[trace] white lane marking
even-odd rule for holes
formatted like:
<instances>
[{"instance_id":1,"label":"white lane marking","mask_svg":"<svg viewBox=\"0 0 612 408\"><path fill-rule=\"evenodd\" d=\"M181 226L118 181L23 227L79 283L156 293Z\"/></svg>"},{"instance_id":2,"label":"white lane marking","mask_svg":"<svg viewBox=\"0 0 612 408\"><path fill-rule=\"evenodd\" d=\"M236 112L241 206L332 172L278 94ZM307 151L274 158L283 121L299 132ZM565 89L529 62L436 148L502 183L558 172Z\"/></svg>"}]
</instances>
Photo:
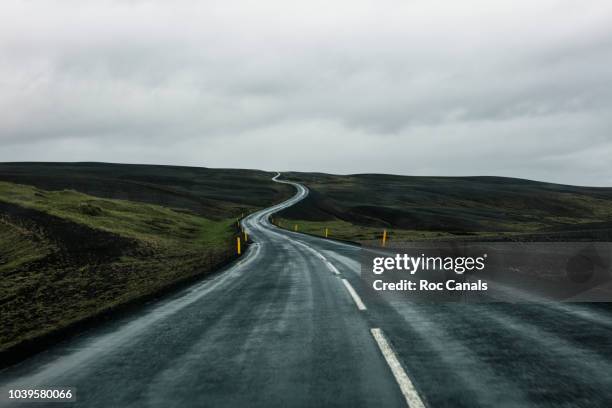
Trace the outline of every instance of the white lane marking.
<instances>
[{"instance_id":1,"label":"white lane marking","mask_svg":"<svg viewBox=\"0 0 612 408\"><path fill-rule=\"evenodd\" d=\"M361 269L361 265L357 260L327 250L323 252L327 258L336 265L339 265L359 276Z\"/></svg>"},{"instance_id":2,"label":"white lane marking","mask_svg":"<svg viewBox=\"0 0 612 408\"><path fill-rule=\"evenodd\" d=\"M359 310L367 310L366 306L365 306L360 297L356 292L352 286L346 279L342 279L344 285L349 293L353 299L356 305Z\"/></svg>"},{"instance_id":3,"label":"white lane marking","mask_svg":"<svg viewBox=\"0 0 612 408\"><path fill-rule=\"evenodd\" d=\"M392 372L405 398L409 408L424 408L425 406L414 386L412 382L401 365L396 355L389 344L381 329L372 327L371 332L376 342Z\"/></svg>"},{"instance_id":4,"label":"white lane marking","mask_svg":"<svg viewBox=\"0 0 612 408\"><path fill-rule=\"evenodd\" d=\"M302 242L283 235L281 234L273 233L278 235L295 244L304 248L312 253L325 263L329 270L335 274L340 276L340 273L336 267L320 252L316 250L310 246Z\"/></svg>"},{"instance_id":5,"label":"white lane marking","mask_svg":"<svg viewBox=\"0 0 612 408\"><path fill-rule=\"evenodd\" d=\"M321 254L321 253L310 246L298 240L292 239L288 237L286 237L286 239L304 248L312 253L317 257L324 262L329 262L325 256Z\"/></svg>"},{"instance_id":6,"label":"white lane marking","mask_svg":"<svg viewBox=\"0 0 612 408\"><path fill-rule=\"evenodd\" d=\"M326 264L328 268L329 269L334 273L337 275L341 274L340 273L338 270L331 262L327 261L326 260Z\"/></svg>"}]
</instances>

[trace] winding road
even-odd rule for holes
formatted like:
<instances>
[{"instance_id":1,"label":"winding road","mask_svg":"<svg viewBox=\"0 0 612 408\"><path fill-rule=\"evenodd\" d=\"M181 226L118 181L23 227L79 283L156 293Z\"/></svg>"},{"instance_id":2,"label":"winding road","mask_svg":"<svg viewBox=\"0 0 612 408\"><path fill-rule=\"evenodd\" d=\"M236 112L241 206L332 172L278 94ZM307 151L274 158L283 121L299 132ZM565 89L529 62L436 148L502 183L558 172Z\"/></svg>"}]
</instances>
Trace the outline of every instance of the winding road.
<instances>
[{"instance_id":1,"label":"winding road","mask_svg":"<svg viewBox=\"0 0 612 408\"><path fill-rule=\"evenodd\" d=\"M604 306L577 304L414 304L361 296L360 247L283 230L270 224L268 216L303 199L309 192L304 186L290 182L298 190L295 196L283 203L253 214L243 220L243 226L255 242L237 263L175 295L144 307L140 313L107 323L0 372L0 388L70 387L76 389L76 403L49 403L53 407L346 407L612 407L612 310Z\"/></svg>"}]
</instances>

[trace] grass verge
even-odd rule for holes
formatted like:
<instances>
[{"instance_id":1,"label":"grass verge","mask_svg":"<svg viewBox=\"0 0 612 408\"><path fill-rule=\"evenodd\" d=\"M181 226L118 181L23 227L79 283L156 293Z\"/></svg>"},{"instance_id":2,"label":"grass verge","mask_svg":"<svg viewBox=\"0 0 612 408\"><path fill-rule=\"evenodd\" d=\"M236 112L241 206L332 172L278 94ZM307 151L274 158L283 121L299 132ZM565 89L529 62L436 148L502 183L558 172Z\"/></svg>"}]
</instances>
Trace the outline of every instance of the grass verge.
<instances>
[{"instance_id":1,"label":"grass verge","mask_svg":"<svg viewBox=\"0 0 612 408\"><path fill-rule=\"evenodd\" d=\"M9 354L20 355L36 349L37 338L46 342L57 334L130 303L159 293L174 285L203 275L218 268L234 256L235 218L208 219L191 211L175 210L148 203L99 198L71 190L48 191L30 186L0 182L0 309L2 320L0 331L0 353L4 365L10 361Z\"/></svg>"}]
</instances>

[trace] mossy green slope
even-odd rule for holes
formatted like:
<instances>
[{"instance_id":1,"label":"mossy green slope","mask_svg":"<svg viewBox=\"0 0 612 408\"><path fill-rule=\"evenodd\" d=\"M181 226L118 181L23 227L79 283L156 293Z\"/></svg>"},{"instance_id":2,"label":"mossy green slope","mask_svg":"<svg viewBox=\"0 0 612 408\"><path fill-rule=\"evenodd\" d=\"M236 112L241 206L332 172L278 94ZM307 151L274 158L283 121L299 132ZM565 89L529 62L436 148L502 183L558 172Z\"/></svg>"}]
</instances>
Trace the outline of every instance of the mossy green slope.
<instances>
[{"instance_id":1,"label":"mossy green slope","mask_svg":"<svg viewBox=\"0 0 612 408\"><path fill-rule=\"evenodd\" d=\"M172 284L212 271L233 256L233 241L235 234L235 218L210 220L189 211L180 211L144 203L99 198L74 191L46 191L30 186L0 182L0 308L2 319L0 331L0 351L67 327L85 319L139 298L156 293Z\"/></svg>"}]
</instances>

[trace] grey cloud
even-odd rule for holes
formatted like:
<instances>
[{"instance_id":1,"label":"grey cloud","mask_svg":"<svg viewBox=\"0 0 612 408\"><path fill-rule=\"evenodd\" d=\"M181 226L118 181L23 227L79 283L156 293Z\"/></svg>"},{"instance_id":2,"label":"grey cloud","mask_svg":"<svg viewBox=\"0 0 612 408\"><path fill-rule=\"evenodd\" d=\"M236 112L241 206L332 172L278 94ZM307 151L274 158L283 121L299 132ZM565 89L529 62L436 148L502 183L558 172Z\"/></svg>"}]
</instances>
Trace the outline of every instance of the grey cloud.
<instances>
[{"instance_id":1,"label":"grey cloud","mask_svg":"<svg viewBox=\"0 0 612 408\"><path fill-rule=\"evenodd\" d=\"M611 152L612 72L612 5L602 0L579 6L563 0L542 3L467 1L460 6L436 1L347 1L294 3L290 6L281 1L251 2L168 2L156 1L122 2L100 1L41 3L8 1L0 5L0 160L94 160L337 172L342 173L371 172L444 175L503 175L589 185L611 185L612 168L601 152Z\"/></svg>"}]
</instances>

